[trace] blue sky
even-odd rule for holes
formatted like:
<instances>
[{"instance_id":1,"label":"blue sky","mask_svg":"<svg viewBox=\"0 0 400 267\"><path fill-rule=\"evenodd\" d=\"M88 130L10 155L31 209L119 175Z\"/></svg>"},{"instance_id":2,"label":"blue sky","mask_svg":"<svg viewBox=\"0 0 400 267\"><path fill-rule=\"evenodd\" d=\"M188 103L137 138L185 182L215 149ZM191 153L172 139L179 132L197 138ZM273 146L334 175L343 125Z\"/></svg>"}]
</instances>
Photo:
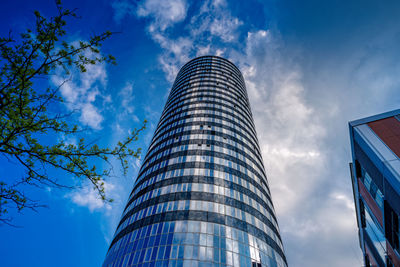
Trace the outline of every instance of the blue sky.
<instances>
[{"instance_id":1,"label":"blue sky","mask_svg":"<svg viewBox=\"0 0 400 267\"><path fill-rule=\"evenodd\" d=\"M106 42L101 52L113 54L117 58L118 66L98 65L89 69L85 76L74 72L72 79L61 90L63 97L68 100L64 109L77 110L76 119L90 129L87 139L95 139L104 145L112 145L145 119L149 121L148 128L138 143L145 151L151 138L176 73L184 63L195 56L208 54L224 56L234 62L244 75L287 257L290 266L362 266L361 255L358 245L357 232L348 166L350 150L347 121L399 108L400 99L400 18L400 4L395 1L319 1L315 0L225 1L152 0L134 1L65 1L64 5L69 8L77 7L81 19L68 21L69 42L87 38L92 33L108 30L121 32ZM68 191L51 188L27 191L34 197L49 205L36 213L28 210L21 215L16 215L14 223L22 228L0 227L0 257L2 266L100 266L141 162L132 160L132 169L127 177L122 177L116 167L115 174L120 177L107 180L106 189L115 202L111 204L102 203L84 181L77 190ZM47 15L55 14L54 2L49 0L31 1L7 1L2 2L0 13L0 33L4 36L11 28L15 34L32 24L35 9ZM63 76L55 74L48 83L52 85L62 81ZM0 174L7 175L6 164L2 158Z\"/></svg>"}]
</instances>

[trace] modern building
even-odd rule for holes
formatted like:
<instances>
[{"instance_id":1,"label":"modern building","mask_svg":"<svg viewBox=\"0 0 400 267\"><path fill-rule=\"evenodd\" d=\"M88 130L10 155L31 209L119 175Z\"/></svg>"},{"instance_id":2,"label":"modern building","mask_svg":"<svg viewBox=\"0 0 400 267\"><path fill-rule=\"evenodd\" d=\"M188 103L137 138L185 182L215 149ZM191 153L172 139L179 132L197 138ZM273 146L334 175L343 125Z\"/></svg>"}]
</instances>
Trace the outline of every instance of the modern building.
<instances>
[{"instance_id":1,"label":"modern building","mask_svg":"<svg viewBox=\"0 0 400 267\"><path fill-rule=\"evenodd\" d=\"M125 209L112 241L103 266L215 266L282 267L287 266L286 260L263 163L244 81L241 73L235 65L224 58L213 56L204 56L193 59L183 66L179 72L173 86Z\"/></svg>"},{"instance_id":2,"label":"modern building","mask_svg":"<svg viewBox=\"0 0 400 267\"><path fill-rule=\"evenodd\" d=\"M358 223L360 246L364 255L365 266L391 266L400 267L399 225L400 205L400 109L355 121L349 123L352 151L351 176Z\"/></svg>"}]
</instances>

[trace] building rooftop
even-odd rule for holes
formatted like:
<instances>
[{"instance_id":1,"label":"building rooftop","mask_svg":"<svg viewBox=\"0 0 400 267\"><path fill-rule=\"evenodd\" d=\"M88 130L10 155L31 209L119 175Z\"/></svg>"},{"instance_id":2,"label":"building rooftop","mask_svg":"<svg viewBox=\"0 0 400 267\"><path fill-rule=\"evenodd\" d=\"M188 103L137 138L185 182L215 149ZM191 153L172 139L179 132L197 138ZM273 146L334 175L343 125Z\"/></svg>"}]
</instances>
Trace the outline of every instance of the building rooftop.
<instances>
[{"instance_id":1,"label":"building rooftop","mask_svg":"<svg viewBox=\"0 0 400 267\"><path fill-rule=\"evenodd\" d=\"M352 121L349 122L349 125L353 127L363 124L379 120L386 118L391 117L398 115L400 115L400 109L395 109L397 110L394 110L379 114L356 120Z\"/></svg>"}]
</instances>

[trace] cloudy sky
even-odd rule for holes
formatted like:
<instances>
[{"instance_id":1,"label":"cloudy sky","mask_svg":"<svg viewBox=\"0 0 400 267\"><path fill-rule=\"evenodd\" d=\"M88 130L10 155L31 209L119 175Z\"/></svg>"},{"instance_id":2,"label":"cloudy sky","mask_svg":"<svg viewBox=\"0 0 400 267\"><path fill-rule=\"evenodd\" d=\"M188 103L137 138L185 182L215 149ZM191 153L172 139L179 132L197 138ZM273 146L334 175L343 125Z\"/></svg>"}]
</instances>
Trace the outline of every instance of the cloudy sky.
<instances>
[{"instance_id":1,"label":"cloudy sky","mask_svg":"<svg viewBox=\"0 0 400 267\"><path fill-rule=\"evenodd\" d=\"M64 5L69 8L77 7L81 19L68 21L68 42L86 39L93 33L108 30L119 32L103 45L102 52L112 54L117 58L118 66L95 65L84 74L75 73L61 91L67 110L77 110L77 121L91 129L87 136L106 145L114 144L145 119L149 120L149 126L138 143L146 151L175 76L180 67L192 58L201 55L218 55L229 59L239 67L244 75L289 265L294 267L347 266L362 266L362 261L358 241L348 164L350 160L350 149L347 122L355 119L399 108L400 92L400 3L396 1L353 0L349 1L290 0L240 1L217 0L192 1L186 0L94 1L65 1ZM28 192L41 201L49 206L36 212L26 211L21 215L16 214L14 223L22 227L16 228L0 225L0 253L2 266L97 266L101 265L141 161L133 161L129 175L111 179L106 182L107 193L116 201L111 204L102 203L84 181L78 190L68 191L50 188ZM54 2L49 0L32 1L4 0L0 12L0 32L3 37L10 30L17 33L30 26L36 9L49 16L55 13ZM63 81L64 77L56 74L47 82L53 86Z\"/></svg>"}]
</instances>

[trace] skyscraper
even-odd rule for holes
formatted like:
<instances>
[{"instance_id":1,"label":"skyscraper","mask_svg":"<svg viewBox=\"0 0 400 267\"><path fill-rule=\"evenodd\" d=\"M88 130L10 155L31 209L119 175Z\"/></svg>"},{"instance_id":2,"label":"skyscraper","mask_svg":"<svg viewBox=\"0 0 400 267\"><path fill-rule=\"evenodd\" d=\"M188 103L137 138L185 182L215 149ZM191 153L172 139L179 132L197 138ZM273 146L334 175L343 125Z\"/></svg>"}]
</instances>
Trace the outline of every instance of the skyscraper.
<instances>
[{"instance_id":1,"label":"skyscraper","mask_svg":"<svg viewBox=\"0 0 400 267\"><path fill-rule=\"evenodd\" d=\"M228 60L214 56L204 56L193 59L182 67L175 81L147 153L144 159L132 192L112 241L103 266L253 266L283 267L287 265L276 219L243 77L238 68Z\"/></svg>"},{"instance_id":2,"label":"skyscraper","mask_svg":"<svg viewBox=\"0 0 400 267\"><path fill-rule=\"evenodd\" d=\"M393 111L358 120L349 123L352 152L351 175L359 232L360 246L364 255L365 266L400 267L399 221L400 211L400 110Z\"/></svg>"}]
</instances>

